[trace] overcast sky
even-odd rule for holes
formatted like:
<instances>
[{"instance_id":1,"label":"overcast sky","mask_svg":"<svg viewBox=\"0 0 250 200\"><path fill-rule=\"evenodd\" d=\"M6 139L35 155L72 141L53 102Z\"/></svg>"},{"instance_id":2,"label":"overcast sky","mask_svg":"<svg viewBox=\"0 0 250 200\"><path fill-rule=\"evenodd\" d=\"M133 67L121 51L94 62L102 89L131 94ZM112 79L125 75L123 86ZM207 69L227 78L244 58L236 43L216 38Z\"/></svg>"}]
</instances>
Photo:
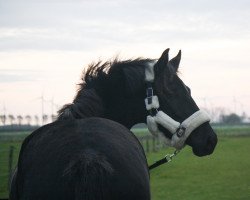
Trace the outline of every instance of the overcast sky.
<instances>
[{"instance_id":1,"label":"overcast sky","mask_svg":"<svg viewBox=\"0 0 250 200\"><path fill-rule=\"evenodd\" d=\"M75 94L83 69L88 63L101 59L105 60L119 55L121 59L141 57L158 58L164 49L171 48L170 56L174 56L180 48L183 53L180 70L182 79L192 90L192 94L199 106L214 109L223 108L229 112L236 112L240 114L245 110L250 116L250 61L249 57L250 51L250 1L246 0L235 1L231 0L160 0L156 1L142 0L98 0L94 1L66 0L48 0L38 1L0 0L0 113L6 108L6 114L41 114L41 102L40 98L43 94L46 100L52 100L59 105L71 102ZM55 106L52 111L51 102L46 102L44 111L49 114L56 111Z\"/></svg>"}]
</instances>

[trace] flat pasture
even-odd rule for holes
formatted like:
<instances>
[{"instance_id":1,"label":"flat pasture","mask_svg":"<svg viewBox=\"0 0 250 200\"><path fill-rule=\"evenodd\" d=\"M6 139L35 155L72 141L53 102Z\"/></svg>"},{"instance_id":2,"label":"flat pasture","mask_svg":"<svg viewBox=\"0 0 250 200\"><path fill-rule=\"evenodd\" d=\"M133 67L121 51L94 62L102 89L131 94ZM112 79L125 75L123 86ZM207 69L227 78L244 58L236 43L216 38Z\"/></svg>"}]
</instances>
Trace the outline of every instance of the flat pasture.
<instances>
[{"instance_id":1,"label":"flat pasture","mask_svg":"<svg viewBox=\"0 0 250 200\"><path fill-rule=\"evenodd\" d=\"M237 200L250 200L250 159L249 155L250 149L250 137L219 137L219 141L216 149L211 156L199 157L194 156L190 147L183 149L173 161L151 171L150 175L151 177L151 183L152 199L155 200L165 199L172 200L180 199L185 200ZM156 160L164 156L167 153L163 150L157 153L152 153L148 155L148 162L152 163Z\"/></svg>"},{"instance_id":2,"label":"flat pasture","mask_svg":"<svg viewBox=\"0 0 250 200\"><path fill-rule=\"evenodd\" d=\"M173 200L179 199L186 200L234 200L250 200L250 194L250 126L215 126L214 128L219 137L217 148L212 155L204 157L198 157L194 156L190 147L186 147L169 163L152 170L150 174L152 200L164 200L162 199ZM13 161L13 165L16 165L17 160L22 141L29 133L25 132L16 134L10 133L0 133L0 198L8 198L8 177L9 171L8 167L9 163L8 161L10 146L14 147ZM147 154L148 163L150 164L163 157L168 153L172 153L175 149L167 148L162 148L156 152L152 152ZM145 129L140 129L134 131L139 138L149 134Z\"/></svg>"}]
</instances>

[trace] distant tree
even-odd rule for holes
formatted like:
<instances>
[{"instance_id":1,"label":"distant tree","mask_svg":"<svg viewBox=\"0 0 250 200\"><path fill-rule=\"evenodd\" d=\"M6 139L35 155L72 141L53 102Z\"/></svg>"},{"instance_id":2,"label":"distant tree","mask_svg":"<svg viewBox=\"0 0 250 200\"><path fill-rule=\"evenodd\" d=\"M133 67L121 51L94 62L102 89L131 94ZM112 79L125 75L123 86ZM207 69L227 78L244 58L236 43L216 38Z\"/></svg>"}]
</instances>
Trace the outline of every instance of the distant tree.
<instances>
[{"instance_id":1,"label":"distant tree","mask_svg":"<svg viewBox=\"0 0 250 200\"><path fill-rule=\"evenodd\" d=\"M57 116L53 114L51 116L51 121L54 122L56 120Z\"/></svg>"},{"instance_id":2,"label":"distant tree","mask_svg":"<svg viewBox=\"0 0 250 200\"><path fill-rule=\"evenodd\" d=\"M26 115L25 118L26 120L28 125L30 125L32 119L30 115Z\"/></svg>"},{"instance_id":3,"label":"distant tree","mask_svg":"<svg viewBox=\"0 0 250 200\"><path fill-rule=\"evenodd\" d=\"M20 127L22 124L23 117L20 115L17 116L18 124Z\"/></svg>"},{"instance_id":4,"label":"distant tree","mask_svg":"<svg viewBox=\"0 0 250 200\"><path fill-rule=\"evenodd\" d=\"M12 114L8 115L9 120L11 125L13 125L15 120L15 119L14 115L10 115Z\"/></svg>"},{"instance_id":5,"label":"distant tree","mask_svg":"<svg viewBox=\"0 0 250 200\"><path fill-rule=\"evenodd\" d=\"M3 125L7 124L6 123L6 115L0 115L0 119Z\"/></svg>"},{"instance_id":6,"label":"distant tree","mask_svg":"<svg viewBox=\"0 0 250 200\"><path fill-rule=\"evenodd\" d=\"M37 127L39 124L39 118L36 114L34 117Z\"/></svg>"},{"instance_id":7,"label":"distant tree","mask_svg":"<svg viewBox=\"0 0 250 200\"><path fill-rule=\"evenodd\" d=\"M243 118L240 116L234 113L232 113L228 115L221 115L220 117L220 121L221 123L230 124L238 124L243 122Z\"/></svg>"},{"instance_id":8,"label":"distant tree","mask_svg":"<svg viewBox=\"0 0 250 200\"><path fill-rule=\"evenodd\" d=\"M42 117L43 124L46 124L48 120L48 115L44 114Z\"/></svg>"}]
</instances>

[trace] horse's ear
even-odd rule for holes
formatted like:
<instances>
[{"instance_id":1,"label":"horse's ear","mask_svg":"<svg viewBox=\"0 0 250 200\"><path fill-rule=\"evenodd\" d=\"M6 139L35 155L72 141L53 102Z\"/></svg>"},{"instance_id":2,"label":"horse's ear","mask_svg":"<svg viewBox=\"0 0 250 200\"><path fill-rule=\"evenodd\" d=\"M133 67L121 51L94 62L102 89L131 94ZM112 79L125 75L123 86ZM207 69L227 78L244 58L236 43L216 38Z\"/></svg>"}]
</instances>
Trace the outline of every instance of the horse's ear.
<instances>
[{"instance_id":1,"label":"horse's ear","mask_svg":"<svg viewBox=\"0 0 250 200\"><path fill-rule=\"evenodd\" d=\"M167 65L168 63L169 57L168 52L169 54L169 48L167 49L163 52L161 56L155 65L155 69L160 72L162 72Z\"/></svg>"},{"instance_id":2,"label":"horse's ear","mask_svg":"<svg viewBox=\"0 0 250 200\"><path fill-rule=\"evenodd\" d=\"M173 68L174 72L177 72L178 70L181 58L181 51L180 49L176 57L172 58L169 62L168 66Z\"/></svg>"}]
</instances>

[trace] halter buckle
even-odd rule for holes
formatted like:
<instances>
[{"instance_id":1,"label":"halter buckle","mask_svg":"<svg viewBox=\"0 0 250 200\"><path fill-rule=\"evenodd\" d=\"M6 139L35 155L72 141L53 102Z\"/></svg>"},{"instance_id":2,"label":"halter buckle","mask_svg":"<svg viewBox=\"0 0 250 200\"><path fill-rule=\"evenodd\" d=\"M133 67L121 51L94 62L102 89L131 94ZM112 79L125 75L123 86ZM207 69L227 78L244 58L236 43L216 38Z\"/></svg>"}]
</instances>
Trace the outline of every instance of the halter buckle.
<instances>
[{"instance_id":1,"label":"halter buckle","mask_svg":"<svg viewBox=\"0 0 250 200\"><path fill-rule=\"evenodd\" d=\"M180 138L181 137L185 134L186 128L182 126L180 126L176 131L176 135Z\"/></svg>"}]
</instances>

